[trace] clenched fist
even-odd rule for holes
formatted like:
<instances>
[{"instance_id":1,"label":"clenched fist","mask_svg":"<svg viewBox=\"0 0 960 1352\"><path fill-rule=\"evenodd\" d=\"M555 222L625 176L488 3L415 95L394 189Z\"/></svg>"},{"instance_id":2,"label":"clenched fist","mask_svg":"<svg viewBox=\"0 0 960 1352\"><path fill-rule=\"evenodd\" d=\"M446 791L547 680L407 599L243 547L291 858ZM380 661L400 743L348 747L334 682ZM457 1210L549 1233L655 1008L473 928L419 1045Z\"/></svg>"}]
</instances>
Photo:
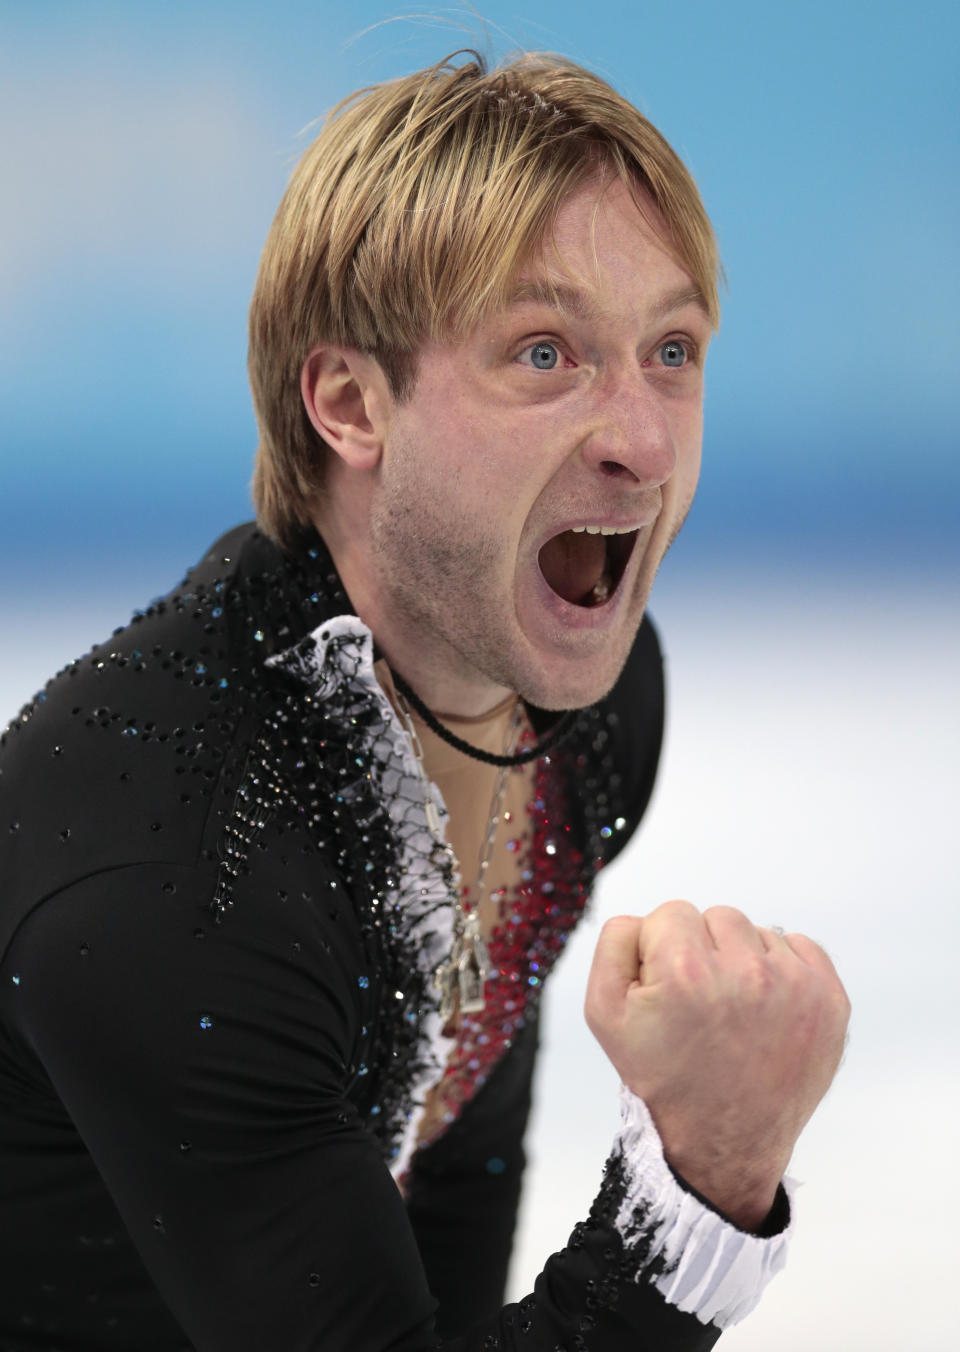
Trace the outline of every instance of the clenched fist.
<instances>
[{"instance_id":1,"label":"clenched fist","mask_svg":"<svg viewBox=\"0 0 960 1352\"><path fill-rule=\"evenodd\" d=\"M586 997L587 1022L626 1086L645 1100L662 1139L666 1159L688 1183L745 1230L757 1229L768 1213L798 1136L832 1081L842 1053L850 1005L830 959L817 944L800 934L782 935L753 925L739 910L718 906L701 913L687 901L670 901L643 918L619 917L606 922L598 941Z\"/></svg>"}]
</instances>

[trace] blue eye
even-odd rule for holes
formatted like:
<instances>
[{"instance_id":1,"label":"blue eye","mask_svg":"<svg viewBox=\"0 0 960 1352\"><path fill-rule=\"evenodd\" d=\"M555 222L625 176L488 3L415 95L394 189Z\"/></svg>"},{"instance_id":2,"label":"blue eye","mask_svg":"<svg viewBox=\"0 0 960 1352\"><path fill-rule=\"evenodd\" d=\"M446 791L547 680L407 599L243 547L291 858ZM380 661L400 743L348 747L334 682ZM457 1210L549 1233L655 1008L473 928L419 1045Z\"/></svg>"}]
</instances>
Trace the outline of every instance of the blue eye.
<instances>
[{"instance_id":1,"label":"blue eye","mask_svg":"<svg viewBox=\"0 0 960 1352\"><path fill-rule=\"evenodd\" d=\"M528 349L531 363L536 369L547 370L553 369L559 361L559 352L554 344L547 342L538 342Z\"/></svg>"},{"instance_id":2,"label":"blue eye","mask_svg":"<svg viewBox=\"0 0 960 1352\"><path fill-rule=\"evenodd\" d=\"M682 343L672 340L663 344L660 349L660 353L663 364L668 367L679 367L684 365L687 359L687 353Z\"/></svg>"}]
</instances>

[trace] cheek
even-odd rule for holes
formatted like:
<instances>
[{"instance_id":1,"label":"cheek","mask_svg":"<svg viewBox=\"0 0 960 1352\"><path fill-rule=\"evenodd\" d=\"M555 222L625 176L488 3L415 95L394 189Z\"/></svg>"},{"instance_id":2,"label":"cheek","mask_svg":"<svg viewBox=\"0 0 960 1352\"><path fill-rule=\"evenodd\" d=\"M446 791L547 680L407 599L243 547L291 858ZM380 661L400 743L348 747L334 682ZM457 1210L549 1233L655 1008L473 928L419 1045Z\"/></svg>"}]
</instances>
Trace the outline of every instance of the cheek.
<instances>
[{"instance_id":1,"label":"cheek","mask_svg":"<svg viewBox=\"0 0 960 1352\"><path fill-rule=\"evenodd\" d=\"M701 405L685 420L679 431L676 443L679 449L678 454L676 475L691 492L695 489L700 473L702 453L703 419Z\"/></svg>"},{"instance_id":2,"label":"cheek","mask_svg":"<svg viewBox=\"0 0 960 1352\"><path fill-rule=\"evenodd\" d=\"M698 483L702 460L701 447L698 440L696 447L691 450L683 467L684 480L692 497Z\"/></svg>"},{"instance_id":3,"label":"cheek","mask_svg":"<svg viewBox=\"0 0 960 1352\"><path fill-rule=\"evenodd\" d=\"M676 466L670 482L670 495L673 505L668 511L674 533L687 515L695 494L700 474L702 423L699 418L694 418L681 429L674 444L678 447Z\"/></svg>"},{"instance_id":4,"label":"cheek","mask_svg":"<svg viewBox=\"0 0 960 1352\"><path fill-rule=\"evenodd\" d=\"M531 438L525 437L515 424L494 425L492 421L482 429L482 435L465 436L459 443L457 465L449 467L456 478L456 488L468 512L483 513L504 529L526 518L533 502L544 487L545 477L542 473L545 458Z\"/></svg>"},{"instance_id":5,"label":"cheek","mask_svg":"<svg viewBox=\"0 0 960 1352\"><path fill-rule=\"evenodd\" d=\"M461 518L482 518L484 534L511 535L521 530L535 502L557 469L556 447L564 445L563 426L555 426L545 409L504 408L495 391L478 379L468 388L445 368L429 371L429 378L418 386L416 401L402 410L395 432L405 445L412 448L427 481L426 490Z\"/></svg>"}]
</instances>

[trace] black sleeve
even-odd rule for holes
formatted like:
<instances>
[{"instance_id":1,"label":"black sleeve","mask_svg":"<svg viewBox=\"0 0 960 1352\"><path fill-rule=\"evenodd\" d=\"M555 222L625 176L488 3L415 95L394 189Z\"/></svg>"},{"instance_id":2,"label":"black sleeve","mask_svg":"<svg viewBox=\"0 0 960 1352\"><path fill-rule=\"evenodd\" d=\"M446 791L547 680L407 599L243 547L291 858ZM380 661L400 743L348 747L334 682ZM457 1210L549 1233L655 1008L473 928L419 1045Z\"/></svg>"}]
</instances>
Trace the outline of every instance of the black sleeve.
<instances>
[{"instance_id":1,"label":"black sleeve","mask_svg":"<svg viewBox=\"0 0 960 1352\"><path fill-rule=\"evenodd\" d=\"M441 1336L450 1337L495 1314L502 1305L525 1164L523 1142L531 1101L531 1088L538 1031L536 1010L488 1080L441 1138L414 1156L407 1187L408 1210L430 1288L439 1303L436 1328Z\"/></svg>"},{"instance_id":2,"label":"black sleeve","mask_svg":"<svg viewBox=\"0 0 960 1352\"><path fill-rule=\"evenodd\" d=\"M452 1198L476 1199L475 1158L458 1178L454 1139L439 1177L424 1185L432 1163L426 1156L412 1198L413 1225L374 1141L344 1094L360 1032L356 974L363 960L336 909L281 901L248 906L239 890L234 911L220 927L209 926L195 869L164 864L122 868L87 878L38 907L19 930L6 968L17 970L19 1025L85 1143L153 1280L198 1352L454 1352L551 1352L558 1347L603 1352L702 1352L718 1338L718 1330L672 1308L638 1272L611 1221L610 1178L592 1216L548 1262L532 1295L518 1305L491 1311L453 1338L435 1332L436 1306L414 1236L433 1230L426 1259L435 1272L443 1232L425 1217L449 1181ZM452 1324L477 1313L454 1290ZM471 1247L469 1262L465 1270L483 1270L483 1252ZM492 1228L512 1225L512 1196ZM452 1246L472 1244L469 1227L457 1227ZM520 1084L514 1111L523 1116L526 1090Z\"/></svg>"}]
</instances>

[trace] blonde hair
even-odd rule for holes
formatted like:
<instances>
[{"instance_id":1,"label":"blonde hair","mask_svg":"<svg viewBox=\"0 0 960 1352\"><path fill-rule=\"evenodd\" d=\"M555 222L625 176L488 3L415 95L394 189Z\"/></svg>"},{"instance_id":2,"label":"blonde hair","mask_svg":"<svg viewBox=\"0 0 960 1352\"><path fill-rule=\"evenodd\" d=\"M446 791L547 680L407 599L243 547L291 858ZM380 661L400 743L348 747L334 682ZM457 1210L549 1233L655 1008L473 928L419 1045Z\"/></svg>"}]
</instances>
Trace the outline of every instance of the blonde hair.
<instances>
[{"instance_id":1,"label":"blonde hair","mask_svg":"<svg viewBox=\"0 0 960 1352\"><path fill-rule=\"evenodd\" d=\"M665 139L631 104L593 73L554 55L527 54L490 71L479 54L467 52L399 80L359 91L338 105L296 167L265 244L250 311L249 372L260 437L253 488L260 527L286 547L310 519L309 502L321 486L326 446L308 419L300 394L300 370L309 351L319 343L343 344L373 355L380 362L395 398L404 400L413 390L419 345L464 334L508 299L519 271L545 239L564 200L599 173L611 172L637 194L645 190L660 209L676 258L696 282L714 326L719 318L718 261L715 237L693 180Z\"/></svg>"}]
</instances>

